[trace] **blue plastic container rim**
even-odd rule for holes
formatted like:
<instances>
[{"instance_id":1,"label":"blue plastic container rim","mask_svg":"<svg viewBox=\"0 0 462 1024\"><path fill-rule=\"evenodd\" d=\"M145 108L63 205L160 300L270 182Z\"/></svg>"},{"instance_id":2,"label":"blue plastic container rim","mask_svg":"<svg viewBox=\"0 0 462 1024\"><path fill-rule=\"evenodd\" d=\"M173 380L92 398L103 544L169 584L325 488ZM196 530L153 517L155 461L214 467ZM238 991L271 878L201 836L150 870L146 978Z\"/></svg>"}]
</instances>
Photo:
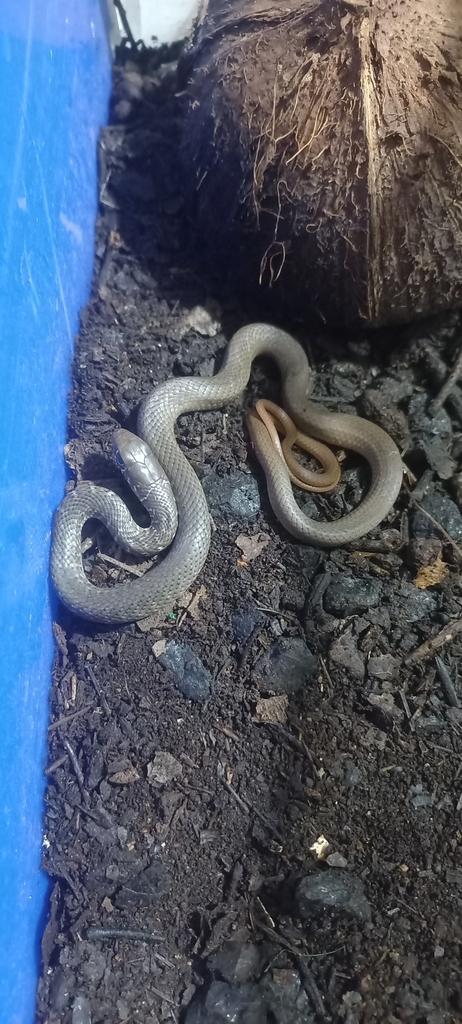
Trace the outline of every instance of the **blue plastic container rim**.
<instances>
[{"instance_id":1,"label":"blue plastic container rim","mask_svg":"<svg viewBox=\"0 0 462 1024\"><path fill-rule=\"evenodd\" d=\"M0 650L0 1018L3 1024L32 1024L40 956L40 941L47 914L47 879L40 869L43 824L44 770L53 643L52 636L53 601L48 582L49 543L52 514L63 493L65 474L63 455L70 368L79 311L88 298L92 271L97 194L97 147L99 128L106 122L112 60L108 44L109 20L104 0L4 0L0 6L0 94L3 98L0 137L0 619L2 625Z\"/></svg>"}]
</instances>

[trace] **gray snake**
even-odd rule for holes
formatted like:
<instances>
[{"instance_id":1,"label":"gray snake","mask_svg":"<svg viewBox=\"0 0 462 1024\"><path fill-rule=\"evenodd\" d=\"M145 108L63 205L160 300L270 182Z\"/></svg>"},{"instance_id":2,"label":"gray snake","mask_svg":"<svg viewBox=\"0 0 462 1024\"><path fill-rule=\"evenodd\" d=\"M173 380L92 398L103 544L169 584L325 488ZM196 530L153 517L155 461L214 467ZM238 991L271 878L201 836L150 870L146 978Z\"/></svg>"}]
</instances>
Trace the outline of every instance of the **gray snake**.
<instances>
[{"instance_id":1,"label":"gray snake","mask_svg":"<svg viewBox=\"0 0 462 1024\"><path fill-rule=\"evenodd\" d=\"M175 378L156 387L140 406L137 428L147 462L152 461L151 485L142 470L137 493L142 498L152 488L157 494L148 494L146 503L152 519L157 516L163 536L157 546L149 530L145 532L148 541L141 551L153 553L173 540L165 557L139 579L105 588L97 588L86 578L81 557L81 534L83 523L92 516L102 520L120 540L116 527L112 530L112 502L115 497L120 509L121 501L110 491L87 482L81 483L64 498L56 513L52 533L51 566L52 582L65 605L87 619L113 624L140 620L155 612L166 611L193 582L206 560L210 543L210 515L200 482L177 444L174 429L177 418L185 413L222 407L235 398L247 385L253 360L261 354L273 358L281 373L283 388L283 405L299 429L325 442L359 452L371 466L371 486L362 504L337 522L324 523L308 519L296 504L286 464L270 442L264 425L252 424L252 441L267 478L270 501L278 518L291 534L302 541L323 547L341 546L363 536L381 522L391 508L399 492L402 478L402 462L396 445L380 427L353 415L334 413L309 400L314 378L303 348L286 332L266 324L253 324L238 331L230 341L221 371L210 378ZM179 517L176 533L162 509L172 502L170 486ZM149 498L161 495L157 514L149 506ZM129 549L140 551L139 543L136 537ZM122 430L120 439L122 450L127 437Z\"/></svg>"}]
</instances>

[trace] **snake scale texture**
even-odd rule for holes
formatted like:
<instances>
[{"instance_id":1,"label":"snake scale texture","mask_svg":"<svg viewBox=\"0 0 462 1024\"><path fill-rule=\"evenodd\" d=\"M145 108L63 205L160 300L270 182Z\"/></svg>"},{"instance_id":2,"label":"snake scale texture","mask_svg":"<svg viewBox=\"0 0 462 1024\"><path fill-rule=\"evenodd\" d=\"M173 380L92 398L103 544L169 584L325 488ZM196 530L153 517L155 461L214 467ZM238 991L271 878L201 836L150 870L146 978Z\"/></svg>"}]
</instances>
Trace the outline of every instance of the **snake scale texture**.
<instances>
[{"instance_id":1,"label":"snake scale texture","mask_svg":"<svg viewBox=\"0 0 462 1024\"><path fill-rule=\"evenodd\" d=\"M185 413L222 407L238 396L248 382L253 360L261 354L272 358L280 370L283 387L283 405L300 430L332 445L357 451L366 459L371 468L371 486L363 502L342 519L328 523L313 521L303 514L295 502L287 467L270 441L265 426L251 420L249 426L255 451L265 470L271 504L277 516L292 535L305 542L322 547L339 546L360 538L380 523L393 505L401 486L402 466L400 455L392 439L376 425L352 415L334 413L308 399L315 381L304 350L289 334L275 327L263 324L253 324L238 330L229 344L222 369L214 377L173 379L156 387L141 405L136 429L167 476L177 506L178 528L167 554L141 578L105 588L95 587L84 574L81 551L82 524L90 517L100 518L111 528L111 492L91 484L79 484L61 503L55 517L52 536L51 575L58 594L71 610L88 619L110 624L124 623L143 619L153 613L169 610L177 598L190 587L205 562L210 544L210 516L201 484L176 442L174 427L177 418Z\"/></svg>"}]
</instances>

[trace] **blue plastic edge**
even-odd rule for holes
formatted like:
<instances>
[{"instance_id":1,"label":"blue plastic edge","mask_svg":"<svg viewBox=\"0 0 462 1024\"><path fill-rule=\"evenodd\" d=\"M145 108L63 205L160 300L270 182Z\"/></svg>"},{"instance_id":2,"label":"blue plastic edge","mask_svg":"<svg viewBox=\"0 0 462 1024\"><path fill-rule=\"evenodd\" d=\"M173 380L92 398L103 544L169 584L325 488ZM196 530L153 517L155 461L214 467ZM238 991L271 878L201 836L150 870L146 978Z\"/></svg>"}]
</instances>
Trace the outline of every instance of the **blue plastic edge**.
<instances>
[{"instance_id":1,"label":"blue plastic edge","mask_svg":"<svg viewBox=\"0 0 462 1024\"><path fill-rule=\"evenodd\" d=\"M97 144L99 128L106 121L110 84L110 56L104 7L96 0L4 0L0 6L0 94L3 103L0 124L0 794L0 1017L3 1024L28 1024L33 1021L41 936L46 917L47 882L40 870L43 823L44 762L53 643L48 574L51 516L63 493L65 474L63 455L70 366L79 310L88 298L91 279L97 199Z\"/></svg>"}]
</instances>

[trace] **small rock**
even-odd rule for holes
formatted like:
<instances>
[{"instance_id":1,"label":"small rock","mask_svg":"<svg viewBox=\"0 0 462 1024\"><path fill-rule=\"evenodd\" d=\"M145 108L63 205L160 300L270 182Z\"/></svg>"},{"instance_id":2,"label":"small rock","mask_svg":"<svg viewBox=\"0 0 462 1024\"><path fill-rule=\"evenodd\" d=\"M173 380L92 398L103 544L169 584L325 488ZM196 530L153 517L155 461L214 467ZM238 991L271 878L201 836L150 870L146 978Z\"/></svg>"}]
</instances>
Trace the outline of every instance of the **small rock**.
<instances>
[{"instance_id":1,"label":"small rock","mask_svg":"<svg viewBox=\"0 0 462 1024\"><path fill-rule=\"evenodd\" d=\"M462 708L458 707L449 707L446 712L446 718L450 721L457 725L462 725Z\"/></svg>"},{"instance_id":2,"label":"small rock","mask_svg":"<svg viewBox=\"0 0 462 1024\"><path fill-rule=\"evenodd\" d=\"M423 784L419 783L410 787L411 803L416 809L433 805L435 799L424 789Z\"/></svg>"},{"instance_id":3,"label":"small rock","mask_svg":"<svg viewBox=\"0 0 462 1024\"><path fill-rule=\"evenodd\" d=\"M383 428L399 445L408 443L410 437L409 426L404 412L398 408L390 398L379 390L367 389L362 396L362 405L365 416Z\"/></svg>"},{"instance_id":4,"label":"small rock","mask_svg":"<svg viewBox=\"0 0 462 1024\"><path fill-rule=\"evenodd\" d=\"M364 612L379 605L382 589L380 581L373 579L360 579L338 574L329 584L324 596L324 607L327 612L343 618Z\"/></svg>"},{"instance_id":5,"label":"small rock","mask_svg":"<svg viewBox=\"0 0 462 1024\"><path fill-rule=\"evenodd\" d=\"M314 873L304 878L299 884L296 891L296 899L299 912L302 918L309 919L322 913L328 913L337 916L350 916L362 922L368 922L371 917L371 906L366 898L362 881L354 875L339 869L330 869L326 871Z\"/></svg>"},{"instance_id":6,"label":"small rock","mask_svg":"<svg viewBox=\"0 0 462 1024\"><path fill-rule=\"evenodd\" d=\"M246 520L255 518L261 508L260 494L257 480L249 473L240 470L236 470L229 474L221 477L212 472L203 479L202 484L211 513L221 515L231 520L242 519Z\"/></svg>"},{"instance_id":7,"label":"small rock","mask_svg":"<svg viewBox=\"0 0 462 1024\"><path fill-rule=\"evenodd\" d=\"M426 793L418 794L412 798L411 803L415 809L419 809L433 805L434 801L430 794Z\"/></svg>"},{"instance_id":8,"label":"small rock","mask_svg":"<svg viewBox=\"0 0 462 1024\"><path fill-rule=\"evenodd\" d=\"M462 539L462 515L457 506L447 495L435 494L425 495L420 504L449 535L456 542ZM442 534L429 518L418 509L414 509L411 519L411 528L414 537L436 538L442 541Z\"/></svg>"},{"instance_id":9,"label":"small rock","mask_svg":"<svg viewBox=\"0 0 462 1024\"><path fill-rule=\"evenodd\" d=\"M306 517L315 521L321 521L322 518L318 508L313 497L305 493L303 503L301 506L301 510Z\"/></svg>"},{"instance_id":10,"label":"small rock","mask_svg":"<svg viewBox=\"0 0 462 1024\"><path fill-rule=\"evenodd\" d=\"M441 480L448 480L453 474L457 466L450 454L452 431L451 419L443 407L433 417L429 412L427 395L422 392L417 392L411 398L408 409L408 415L410 426L417 440L417 448L424 452L427 461L431 469L438 475Z\"/></svg>"},{"instance_id":11,"label":"small rock","mask_svg":"<svg viewBox=\"0 0 462 1024\"><path fill-rule=\"evenodd\" d=\"M285 724L287 718L288 694L282 694L273 697L263 698L257 703L255 711L255 719L262 723L273 724Z\"/></svg>"},{"instance_id":12,"label":"small rock","mask_svg":"<svg viewBox=\"0 0 462 1024\"><path fill-rule=\"evenodd\" d=\"M434 614L438 607L437 599L427 591L420 590L411 583L402 582L397 593L395 593L391 608L391 612L393 616L398 623L407 623L418 622L423 619Z\"/></svg>"},{"instance_id":13,"label":"small rock","mask_svg":"<svg viewBox=\"0 0 462 1024\"><path fill-rule=\"evenodd\" d=\"M317 658L312 655L304 641L300 638L281 638L259 659L252 672L252 682L263 692L284 693L288 694L296 692L306 685L312 680L317 668Z\"/></svg>"},{"instance_id":14,"label":"small rock","mask_svg":"<svg viewBox=\"0 0 462 1024\"><path fill-rule=\"evenodd\" d=\"M361 786L363 782L362 773L353 762L347 762L343 779L343 785L347 788L353 788Z\"/></svg>"},{"instance_id":15,"label":"small rock","mask_svg":"<svg viewBox=\"0 0 462 1024\"><path fill-rule=\"evenodd\" d=\"M108 777L108 782L113 784L122 786L131 784L139 780L140 776L136 768L129 764L125 769L114 773Z\"/></svg>"},{"instance_id":16,"label":"small rock","mask_svg":"<svg viewBox=\"0 0 462 1024\"><path fill-rule=\"evenodd\" d=\"M187 698L197 702L201 702L207 700L212 690L213 684L213 679L201 661L187 645L178 643L174 641L168 641L164 653L158 656L160 663L172 672L177 689Z\"/></svg>"},{"instance_id":17,"label":"small rock","mask_svg":"<svg viewBox=\"0 0 462 1024\"><path fill-rule=\"evenodd\" d=\"M236 641L240 644L244 643L251 635L255 627L263 621L262 612L251 606L244 610L236 612L232 617L232 625Z\"/></svg>"},{"instance_id":18,"label":"small rock","mask_svg":"<svg viewBox=\"0 0 462 1024\"><path fill-rule=\"evenodd\" d=\"M455 473L451 479L451 489L455 500L459 508L462 508L462 474L461 472Z\"/></svg>"},{"instance_id":19,"label":"small rock","mask_svg":"<svg viewBox=\"0 0 462 1024\"><path fill-rule=\"evenodd\" d=\"M306 596L303 590L296 589L286 586L282 588L281 599L281 603L284 608L290 611L299 612L303 610L305 604Z\"/></svg>"},{"instance_id":20,"label":"small rock","mask_svg":"<svg viewBox=\"0 0 462 1024\"><path fill-rule=\"evenodd\" d=\"M288 968L274 968L263 975L259 988L265 999L268 1012L267 1020L279 1024L312 1024L316 1017L310 1012L311 1003L303 986L298 971Z\"/></svg>"},{"instance_id":21,"label":"small rock","mask_svg":"<svg viewBox=\"0 0 462 1024\"><path fill-rule=\"evenodd\" d=\"M371 657L367 664L368 675L373 678L381 680L391 680L395 675L399 666L399 661L391 655L381 655L379 656Z\"/></svg>"},{"instance_id":22,"label":"small rock","mask_svg":"<svg viewBox=\"0 0 462 1024\"><path fill-rule=\"evenodd\" d=\"M117 1008L118 1016L120 1021L128 1021L131 1015L127 1003L122 999L118 999L116 1004Z\"/></svg>"},{"instance_id":23,"label":"small rock","mask_svg":"<svg viewBox=\"0 0 462 1024\"><path fill-rule=\"evenodd\" d=\"M442 545L441 540L431 537L418 537L410 540L407 549L407 560L410 567L416 571L431 565L441 556L442 550Z\"/></svg>"},{"instance_id":24,"label":"small rock","mask_svg":"<svg viewBox=\"0 0 462 1024\"><path fill-rule=\"evenodd\" d=\"M117 894L116 903L119 908L149 906L155 904L170 891L170 882L166 870L160 861L153 861L144 871L125 882Z\"/></svg>"},{"instance_id":25,"label":"small rock","mask_svg":"<svg viewBox=\"0 0 462 1024\"><path fill-rule=\"evenodd\" d=\"M377 727L386 731L391 730L396 722L401 722L404 716L404 711L397 707L392 694L388 692L379 694L373 693L368 696L368 702L373 710L373 719Z\"/></svg>"},{"instance_id":26,"label":"small rock","mask_svg":"<svg viewBox=\"0 0 462 1024\"><path fill-rule=\"evenodd\" d=\"M84 982L93 987L97 985L102 979L105 973L107 965L106 956L105 952L96 948L89 943L85 943L89 953L80 964L79 971ZM79 947L81 954L84 954L84 943L81 943Z\"/></svg>"},{"instance_id":27,"label":"small rock","mask_svg":"<svg viewBox=\"0 0 462 1024\"><path fill-rule=\"evenodd\" d=\"M296 552L297 564L302 575L306 583L310 583L317 572L323 560L323 555L316 548L305 545L294 545L294 551Z\"/></svg>"},{"instance_id":28,"label":"small rock","mask_svg":"<svg viewBox=\"0 0 462 1024\"><path fill-rule=\"evenodd\" d=\"M90 1004L87 998L83 995L78 995L74 1001L72 1011L72 1024L92 1024Z\"/></svg>"},{"instance_id":29,"label":"small rock","mask_svg":"<svg viewBox=\"0 0 462 1024\"><path fill-rule=\"evenodd\" d=\"M232 986L225 982L219 981L213 981L204 996L202 992L190 1005L185 1018L185 1024L229 1024L235 1022L241 1024L267 1024L266 1006L259 986L253 983L248 983L241 986Z\"/></svg>"},{"instance_id":30,"label":"small rock","mask_svg":"<svg viewBox=\"0 0 462 1024\"><path fill-rule=\"evenodd\" d=\"M326 859L326 863L332 868L345 869L348 865L348 861L342 854L338 852L333 853L328 855Z\"/></svg>"},{"instance_id":31,"label":"small rock","mask_svg":"<svg viewBox=\"0 0 462 1024\"><path fill-rule=\"evenodd\" d=\"M181 777L183 769L179 761L167 751L157 751L153 760L147 764L147 779L150 784L156 786L163 786L177 778Z\"/></svg>"},{"instance_id":32,"label":"small rock","mask_svg":"<svg viewBox=\"0 0 462 1024\"><path fill-rule=\"evenodd\" d=\"M355 639L349 630L333 642L329 651L329 658L332 664L342 669L346 669L352 676L362 681L365 676L365 659L357 647Z\"/></svg>"},{"instance_id":33,"label":"small rock","mask_svg":"<svg viewBox=\"0 0 462 1024\"><path fill-rule=\"evenodd\" d=\"M207 966L214 973L220 975L223 980L233 983L241 983L248 982L257 975L262 966L262 957L260 948L256 945L249 942L242 942L229 941L220 949L210 955L207 959Z\"/></svg>"}]
</instances>

